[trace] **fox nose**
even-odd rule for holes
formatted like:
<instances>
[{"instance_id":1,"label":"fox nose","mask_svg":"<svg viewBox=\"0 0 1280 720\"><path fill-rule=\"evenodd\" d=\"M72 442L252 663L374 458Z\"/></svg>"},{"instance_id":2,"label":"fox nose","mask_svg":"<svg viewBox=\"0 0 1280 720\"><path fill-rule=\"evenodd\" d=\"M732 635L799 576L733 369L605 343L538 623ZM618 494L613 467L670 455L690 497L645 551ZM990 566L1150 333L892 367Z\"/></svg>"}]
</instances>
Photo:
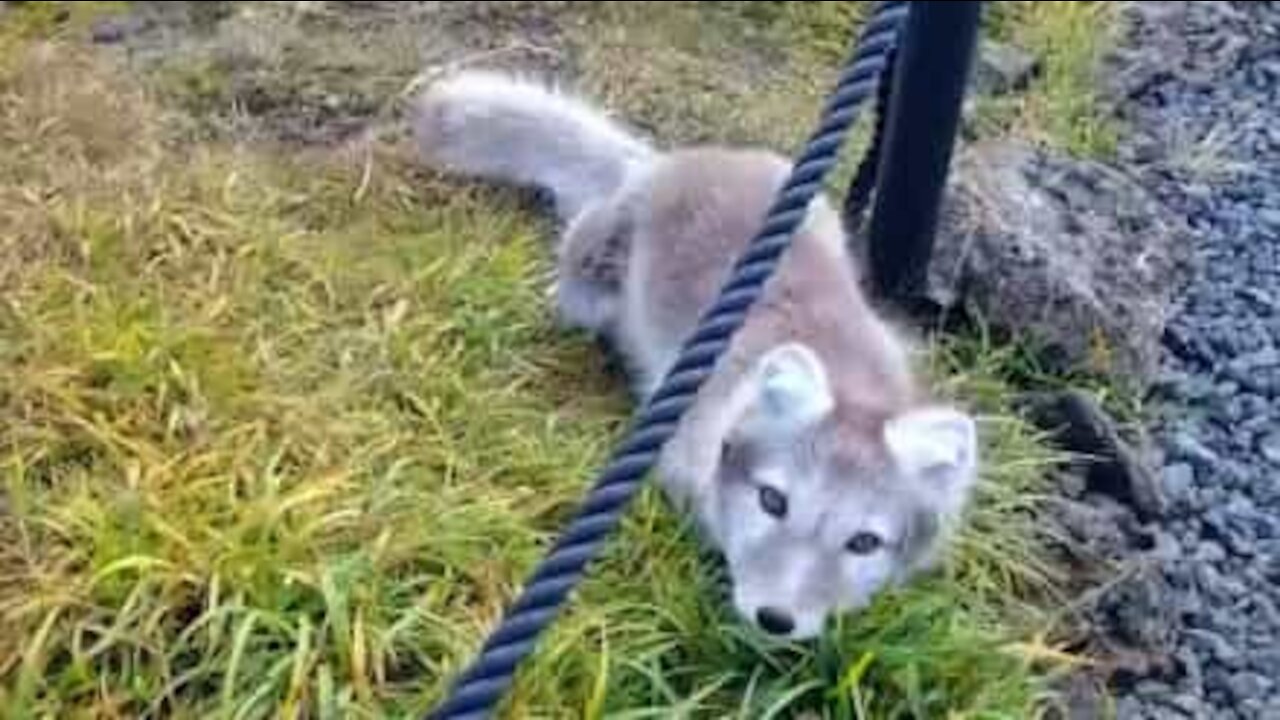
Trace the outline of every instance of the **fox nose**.
<instances>
[{"instance_id":1,"label":"fox nose","mask_svg":"<svg viewBox=\"0 0 1280 720\"><path fill-rule=\"evenodd\" d=\"M756 620L760 627L770 634L779 635L788 635L794 628L794 619L787 613L772 607L763 607L756 612Z\"/></svg>"}]
</instances>

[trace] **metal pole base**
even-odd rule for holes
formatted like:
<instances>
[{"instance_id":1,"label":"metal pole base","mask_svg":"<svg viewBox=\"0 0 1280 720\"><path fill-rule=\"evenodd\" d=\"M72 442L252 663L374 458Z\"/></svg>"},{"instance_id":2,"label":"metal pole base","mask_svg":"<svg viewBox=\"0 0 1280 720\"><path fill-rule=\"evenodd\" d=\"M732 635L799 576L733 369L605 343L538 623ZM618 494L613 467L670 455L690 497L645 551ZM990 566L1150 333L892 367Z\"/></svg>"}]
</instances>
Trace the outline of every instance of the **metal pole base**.
<instances>
[{"instance_id":1,"label":"metal pole base","mask_svg":"<svg viewBox=\"0 0 1280 720\"><path fill-rule=\"evenodd\" d=\"M981 1L916 0L912 3L898 52L885 129L884 147L878 171L879 180L868 231L868 255L874 294L904 309L918 307L924 291L942 201L979 32Z\"/></svg>"}]
</instances>

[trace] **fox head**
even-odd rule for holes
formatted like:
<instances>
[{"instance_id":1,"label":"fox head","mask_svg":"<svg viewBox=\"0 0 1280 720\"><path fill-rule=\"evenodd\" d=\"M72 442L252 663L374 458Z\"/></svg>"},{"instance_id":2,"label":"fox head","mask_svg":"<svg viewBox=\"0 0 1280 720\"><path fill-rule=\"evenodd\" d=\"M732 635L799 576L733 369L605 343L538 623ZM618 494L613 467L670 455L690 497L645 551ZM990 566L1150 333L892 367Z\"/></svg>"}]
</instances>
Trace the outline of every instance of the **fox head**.
<instances>
[{"instance_id":1,"label":"fox head","mask_svg":"<svg viewBox=\"0 0 1280 720\"><path fill-rule=\"evenodd\" d=\"M772 635L801 640L818 635L831 615L865 606L880 590L927 566L947 526L961 512L976 476L977 446L975 423L968 415L949 407L933 405L911 407L885 417L838 401L821 360L804 345L790 342L766 352L743 382L739 403L721 443L716 476L702 510L707 523L727 561L735 610L746 620Z\"/></svg>"}]
</instances>

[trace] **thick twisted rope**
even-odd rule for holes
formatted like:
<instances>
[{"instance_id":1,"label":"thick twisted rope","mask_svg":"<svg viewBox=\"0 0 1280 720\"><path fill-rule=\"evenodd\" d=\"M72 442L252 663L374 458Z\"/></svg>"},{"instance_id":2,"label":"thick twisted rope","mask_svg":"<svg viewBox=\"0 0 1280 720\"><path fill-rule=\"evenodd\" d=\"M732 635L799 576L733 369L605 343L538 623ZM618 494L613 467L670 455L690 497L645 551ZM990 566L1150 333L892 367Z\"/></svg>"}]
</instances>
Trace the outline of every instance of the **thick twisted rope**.
<instances>
[{"instance_id":1,"label":"thick twisted rope","mask_svg":"<svg viewBox=\"0 0 1280 720\"><path fill-rule=\"evenodd\" d=\"M555 618L567 597L616 526L684 414L760 295L830 170L837 164L841 148L862 104L877 91L909 7L906 1L879 2L867 21L812 134L769 211L763 226L737 261L717 300L704 313L696 330L686 342L677 361L639 415L626 439L618 446L573 520L535 571L472 665L461 675L448 698L429 717L435 720L473 720L487 716L501 700L523 659L531 653L540 634ZM860 192L869 193L873 183L867 182Z\"/></svg>"}]
</instances>

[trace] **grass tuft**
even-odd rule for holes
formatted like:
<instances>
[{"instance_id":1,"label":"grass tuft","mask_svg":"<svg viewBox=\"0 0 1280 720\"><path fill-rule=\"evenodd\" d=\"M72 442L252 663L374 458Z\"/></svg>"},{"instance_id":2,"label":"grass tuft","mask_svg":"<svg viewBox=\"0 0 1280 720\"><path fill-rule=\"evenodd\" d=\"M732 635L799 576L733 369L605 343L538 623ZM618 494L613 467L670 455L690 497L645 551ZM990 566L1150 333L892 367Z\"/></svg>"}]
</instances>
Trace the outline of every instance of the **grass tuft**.
<instances>
[{"instance_id":1,"label":"grass tuft","mask_svg":"<svg viewBox=\"0 0 1280 720\"><path fill-rule=\"evenodd\" d=\"M1012 133L1083 157L1104 159L1113 158L1118 138L1118 128L1103 106L1099 72L1104 55L1113 45L1119 25L1119 7L1113 2L1028 2L1020 1L991 3L987 29L992 37L1021 47L1039 60L1042 70L1025 91L1005 98L986 99L978 106L981 123L987 133Z\"/></svg>"}]
</instances>

